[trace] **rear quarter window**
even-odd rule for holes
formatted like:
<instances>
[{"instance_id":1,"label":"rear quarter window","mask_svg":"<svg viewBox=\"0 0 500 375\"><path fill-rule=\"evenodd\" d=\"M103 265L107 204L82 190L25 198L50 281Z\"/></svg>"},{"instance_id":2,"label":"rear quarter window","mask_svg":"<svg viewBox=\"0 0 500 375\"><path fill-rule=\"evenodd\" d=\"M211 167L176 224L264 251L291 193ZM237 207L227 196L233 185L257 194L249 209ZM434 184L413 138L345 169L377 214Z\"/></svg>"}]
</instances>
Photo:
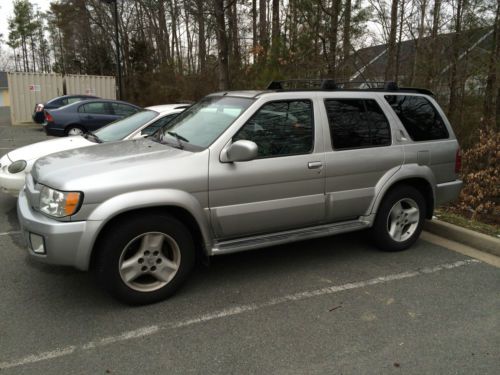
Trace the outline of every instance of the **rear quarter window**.
<instances>
[{"instance_id":1,"label":"rear quarter window","mask_svg":"<svg viewBox=\"0 0 500 375\"><path fill-rule=\"evenodd\" d=\"M449 134L445 124L442 118L436 109L429 100L422 96L404 95L385 95L384 97L391 106L405 128L412 140L417 141L423 141L443 139L449 138Z\"/></svg>"}]
</instances>

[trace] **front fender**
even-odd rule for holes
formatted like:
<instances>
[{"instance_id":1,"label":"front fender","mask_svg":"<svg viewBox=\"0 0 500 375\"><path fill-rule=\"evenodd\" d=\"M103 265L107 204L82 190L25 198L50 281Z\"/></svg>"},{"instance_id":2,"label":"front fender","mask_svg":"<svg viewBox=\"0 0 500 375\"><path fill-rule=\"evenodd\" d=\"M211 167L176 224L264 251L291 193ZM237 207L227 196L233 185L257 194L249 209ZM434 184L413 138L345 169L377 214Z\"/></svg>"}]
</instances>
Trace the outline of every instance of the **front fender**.
<instances>
[{"instance_id":1,"label":"front fender","mask_svg":"<svg viewBox=\"0 0 500 375\"><path fill-rule=\"evenodd\" d=\"M173 189L151 189L131 192L118 195L111 198L98 205L87 217L87 221L94 224L99 223L94 229L92 244L92 249L98 235L107 223L114 218L123 213L139 209L158 207L174 206L185 210L190 213L195 220L200 230L206 250L211 248L213 242L210 230L209 219L199 201L192 195L184 191Z\"/></svg>"}]
</instances>

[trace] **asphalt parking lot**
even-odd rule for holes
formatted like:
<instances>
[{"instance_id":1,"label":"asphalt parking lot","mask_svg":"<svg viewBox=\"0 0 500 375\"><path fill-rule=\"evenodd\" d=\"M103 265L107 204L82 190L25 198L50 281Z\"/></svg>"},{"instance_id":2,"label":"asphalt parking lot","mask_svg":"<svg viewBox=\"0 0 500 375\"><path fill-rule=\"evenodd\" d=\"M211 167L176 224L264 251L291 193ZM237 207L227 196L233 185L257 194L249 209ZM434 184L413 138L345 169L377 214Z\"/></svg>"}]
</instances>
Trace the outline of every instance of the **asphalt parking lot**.
<instances>
[{"instance_id":1,"label":"asphalt parking lot","mask_svg":"<svg viewBox=\"0 0 500 375\"><path fill-rule=\"evenodd\" d=\"M409 251L398 253L381 253L371 246L363 232L213 258L210 268L199 267L183 289L170 300L155 305L131 308L114 301L98 288L91 274L35 263L28 259L19 232L16 211L16 199L0 193L0 359L0 374L345 374L497 374L500 367L500 269L447 248L448 243L426 235ZM12 148L47 138L37 127L13 127L0 125L0 156Z\"/></svg>"}]
</instances>

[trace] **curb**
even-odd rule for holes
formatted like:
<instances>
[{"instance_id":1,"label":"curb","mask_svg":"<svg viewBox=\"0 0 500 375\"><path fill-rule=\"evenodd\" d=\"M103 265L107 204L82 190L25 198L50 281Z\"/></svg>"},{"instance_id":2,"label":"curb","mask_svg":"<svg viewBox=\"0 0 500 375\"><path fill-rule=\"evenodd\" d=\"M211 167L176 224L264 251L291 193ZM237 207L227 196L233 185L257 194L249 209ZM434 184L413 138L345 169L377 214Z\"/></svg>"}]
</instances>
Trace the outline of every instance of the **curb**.
<instances>
[{"instance_id":1,"label":"curb","mask_svg":"<svg viewBox=\"0 0 500 375\"><path fill-rule=\"evenodd\" d=\"M459 242L474 248L500 257L500 239L457 226L449 223L434 219L432 220L427 220L424 225L424 230L453 241Z\"/></svg>"}]
</instances>

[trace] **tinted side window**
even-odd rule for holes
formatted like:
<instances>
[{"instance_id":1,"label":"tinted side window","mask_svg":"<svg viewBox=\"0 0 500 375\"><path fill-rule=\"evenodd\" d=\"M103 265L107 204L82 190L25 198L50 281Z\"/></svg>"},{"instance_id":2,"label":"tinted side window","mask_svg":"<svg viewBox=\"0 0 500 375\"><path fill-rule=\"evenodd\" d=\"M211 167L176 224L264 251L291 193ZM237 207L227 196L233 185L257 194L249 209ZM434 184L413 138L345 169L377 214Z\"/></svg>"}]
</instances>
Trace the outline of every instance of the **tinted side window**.
<instances>
[{"instance_id":1,"label":"tinted side window","mask_svg":"<svg viewBox=\"0 0 500 375\"><path fill-rule=\"evenodd\" d=\"M79 112L82 112L96 114L108 114L105 103L101 102L91 102L93 103L88 103L83 105L79 107Z\"/></svg>"},{"instance_id":2,"label":"tinted side window","mask_svg":"<svg viewBox=\"0 0 500 375\"><path fill-rule=\"evenodd\" d=\"M122 116L127 116L137 112L137 109L133 107L123 104L115 103L111 103L115 115Z\"/></svg>"},{"instance_id":3,"label":"tinted side window","mask_svg":"<svg viewBox=\"0 0 500 375\"><path fill-rule=\"evenodd\" d=\"M71 104L82 100L82 98L76 97L71 97L73 98L68 98L66 99L67 103L67 104Z\"/></svg>"},{"instance_id":4,"label":"tinted side window","mask_svg":"<svg viewBox=\"0 0 500 375\"><path fill-rule=\"evenodd\" d=\"M259 157L270 157L290 155L305 154L312 152L313 148L314 126L312 103L308 100L299 100L295 101L280 101L268 103L261 107L256 113L238 132L233 139L234 141L243 139L252 141L257 144Z\"/></svg>"},{"instance_id":5,"label":"tinted side window","mask_svg":"<svg viewBox=\"0 0 500 375\"><path fill-rule=\"evenodd\" d=\"M415 141L422 141L448 138L449 134L442 118L434 107L425 97L417 96L391 95L386 95L385 98L391 106L399 118L411 138Z\"/></svg>"},{"instance_id":6,"label":"tinted side window","mask_svg":"<svg viewBox=\"0 0 500 375\"><path fill-rule=\"evenodd\" d=\"M332 145L334 149L343 149L382 146L391 145L391 135L389 123L383 112L375 100L347 99L326 99L325 104L328 117L330 129Z\"/></svg>"}]
</instances>

